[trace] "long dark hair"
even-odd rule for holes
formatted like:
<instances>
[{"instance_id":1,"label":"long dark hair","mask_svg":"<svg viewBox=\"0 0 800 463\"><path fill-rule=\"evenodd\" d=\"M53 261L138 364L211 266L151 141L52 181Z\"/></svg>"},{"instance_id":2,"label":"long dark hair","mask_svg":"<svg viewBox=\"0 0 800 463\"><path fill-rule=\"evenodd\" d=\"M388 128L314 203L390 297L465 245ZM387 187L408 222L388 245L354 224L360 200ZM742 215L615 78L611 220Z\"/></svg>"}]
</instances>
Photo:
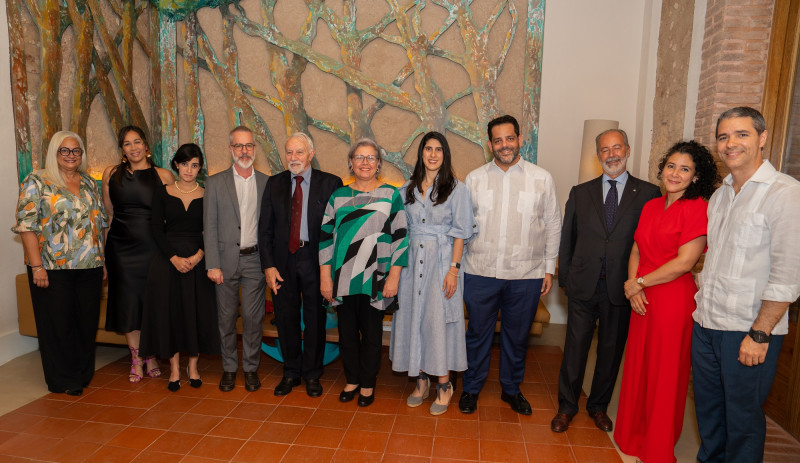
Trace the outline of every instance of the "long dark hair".
<instances>
[{"instance_id":1,"label":"long dark hair","mask_svg":"<svg viewBox=\"0 0 800 463\"><path fill-rule=\"evenodd\" d=\"M129 125L120 129L118 133L118 148L122 149L126 135L131 132L135 132L142 140L147 150L150 150L148 141L145 132L137 126ZM122 175L129 165L129 161L123 153L121 156L120 163L116 166L111 175L110 179L118 185L120 185L122 180ZM155 166L149 155L146 159L150 167Z\"/></svg>"},{"instance_id":2,"label":"long dark hair","mask_svg":"<svg viewBox=\"0 0 800 463\"><path fill-rule=\"evenodd\" d=\"M415 203L414 190L418 190L422 194L422 184L426 175L426 171L423 159L423 154L426 143L432 139L438 140L442 147L443 158L441 166L434 182L431 194L431 199L434 203L434 206L445 202L457 185L457 180L452 169L450 148L445 136L438 132L432 131L425 134L419 143L417 161L408 186L406 192L406 205Z\"/></svg>"},{"instance_id":3,"label":"long dark hair","mask_svg":"<svg viewBox=\"0 0 800 463\"><path fill-rule=\"evenodd\" d=\"M694 199L699 197L708 201L715 190L720 183L721 179L711 153L708 148L694 140L679 142L670 147L660 161L658 167L658 178L661 179L663 170L670 156L676 153L685 154L690 156L695 165L695 170L696 180L690 184L680 199Z\"/></svg>"}]
</instances>

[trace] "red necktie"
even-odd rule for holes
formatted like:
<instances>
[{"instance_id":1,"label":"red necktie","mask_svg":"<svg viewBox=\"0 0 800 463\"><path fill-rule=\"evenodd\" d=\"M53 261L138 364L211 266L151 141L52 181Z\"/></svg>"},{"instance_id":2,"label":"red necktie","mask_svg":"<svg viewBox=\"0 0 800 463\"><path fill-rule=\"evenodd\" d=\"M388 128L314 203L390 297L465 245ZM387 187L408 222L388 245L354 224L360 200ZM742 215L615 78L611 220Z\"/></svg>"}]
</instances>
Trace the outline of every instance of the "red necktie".
<instances>
[{"instance_id":1,"label":"red necktie","mask_svg":"<svg viewBox=\"0 0 800 463\"><path fill-rule=\"evenodd\" d=\"M301 184L303 177L301 176L295 176L296 184L294 193L292 197L292 206L290 226L289 249L290 253L295 253L300 247L300 232L302 217L303 195Z\"/></svg>"}]
</instances>

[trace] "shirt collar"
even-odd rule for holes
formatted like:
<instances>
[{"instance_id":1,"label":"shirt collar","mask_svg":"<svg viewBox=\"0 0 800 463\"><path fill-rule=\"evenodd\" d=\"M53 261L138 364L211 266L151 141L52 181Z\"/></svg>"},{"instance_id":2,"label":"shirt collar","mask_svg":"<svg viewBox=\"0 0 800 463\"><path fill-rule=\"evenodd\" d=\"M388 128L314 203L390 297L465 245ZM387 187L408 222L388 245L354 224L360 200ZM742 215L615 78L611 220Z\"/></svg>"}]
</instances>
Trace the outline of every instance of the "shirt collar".
<instances>
[{"instance_id":1,"label":"shirt collar","mask_svg":"<svg viewBox=\"0 0 800 463\"><path fill-rule=\"evenodd\" d=\"M523 170L523 163L526 161L520 157L518 161L514 165L510 166L507 171L503 171L497 164L496 160L493 158L490 162L490 169L496 169L502 173L506 173L513 170L517 169L521 171Z\"/></svg>"},{"instance_id":2,"label":"shirt collar","mask_svg":"<svg viewBox=\"0 0 800 463\"><path fill-rule=\"evenodd\" d=\"M309 165L305 171L298 175L293 173L291 173L291 179L293 184L295 182L295 177L301 176L303 179L302 183L310 184L310 180L312 169L310 165Z\"/></svg>"},{"instance_id":3,"label":"shirt collar","mask_svg":"<svg viewBox=\"0 0 800 463\"><path fill-rule=\"evenodd\" d=\"M613 179L605 173L602 174L602 179L604 186L608 180L614 180L618 183L618 187L624 187L629 177L628 171L627 170L624 172L614 179Z\"/></svg>"},{"instance_id":4,"label":"shirt collar","mask_svg":"<svg viewBox=\"0 0 800 463\"><path fill-rule=\"evenodd\" d=\"M251 165L250 169L251 173L247 178L244 177L239 174L235 166L232 166L232 168L233 174L235 178L238 177L245 181L255 177L255 171L254 166Z\"/></svg>"},{"instance_id":5,"label":"shirt collar","mask_svg":"<svg viewBox=\"0 0 800 463\"><path fill-rule=\"evenodd\" d=\"M776 170L768 160L764 159L763 158L761 166L757 170L744 184L751 182L770 184L774 181ZM729 173L724 179L723 183L729 186L732 186L733 180L732 174Z\"/></svg>"}]
</instances>

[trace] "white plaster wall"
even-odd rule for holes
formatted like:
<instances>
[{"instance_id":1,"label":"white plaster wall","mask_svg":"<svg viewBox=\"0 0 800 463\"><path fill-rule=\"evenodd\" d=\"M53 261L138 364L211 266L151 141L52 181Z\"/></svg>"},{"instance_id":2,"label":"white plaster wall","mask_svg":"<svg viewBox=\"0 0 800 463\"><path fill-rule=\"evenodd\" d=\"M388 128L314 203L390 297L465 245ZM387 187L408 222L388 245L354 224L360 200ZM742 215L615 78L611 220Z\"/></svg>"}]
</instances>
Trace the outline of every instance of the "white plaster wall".
<instances>
[{"instance_id":1,"label":"white plaster wall","mask_svg":"<svg viewBox=\"0 0 800 463\"><path fill-rule=\"evenodd\" d=\"M18 356L39 348L36 339L19 335L16 306L15 275L25 272L21 242L16 235L10 231L15 211L18 192L16 153L14 149L14 125L12 108L10 80L9 44L6 9L6 0L0 0L0 108L5 108L0 113L0 140L4 140L6 148L6 161L0 169L0 365Z\"/></svg>"},{"instance_id":2,"label":"white plaster wall","mask_svg":"<svg viewBox=\"0 0 800 463\"><path fill-rule=\"evenodd\" d=\"M539 147L539 164L554 176L562 209L568 197L570 188L577 183L584 119L607 119L619 121L620 127L628 133L632 151L629 170L638 177L646 176L652 133L652 106L655 81L655 61L661 0L551 1L546 3ZM562 289L554 288L544 301L551 314L551 323L566 323L566 299Z\"/></svg>"},{"instance_id":3,"label":"white plaster wall","mask_svg":"<svg viewBox=\"0 0 800 463\"><path fill-rule=\"evenodd\" d=\"M631 171L639 176L646 172L651 136L656 37L661 5L661 0L574 0L570 1L548 0L546 7L539 148L539 164L552 173L555 179L562 208L571 187L577 182L584 119L614 119L629 133L632 150ZM17 193L16 162L13 150L8 149L6 168L0 170L0 218L0 253L2 264L0 271L0 364L36 348L36 340L17 335L16 300L13 276L24 271L21 244L8 229L12 223ZM5 0L0 0L0 88L0 105L8 110L0 112L0 136L10 145L14 139L11 107L9 53ZM566 323L566 300L561 289L554 289L544 300L551 313L551 323Z\"/></svg>"}]
</instances>

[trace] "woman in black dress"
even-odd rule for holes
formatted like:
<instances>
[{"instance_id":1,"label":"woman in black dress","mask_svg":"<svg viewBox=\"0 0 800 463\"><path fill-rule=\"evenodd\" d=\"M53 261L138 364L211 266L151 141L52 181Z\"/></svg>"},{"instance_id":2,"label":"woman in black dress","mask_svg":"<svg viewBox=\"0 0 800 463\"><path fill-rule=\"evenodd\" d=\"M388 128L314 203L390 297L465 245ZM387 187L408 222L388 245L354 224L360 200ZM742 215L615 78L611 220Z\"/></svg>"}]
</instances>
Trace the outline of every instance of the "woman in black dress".
<instances>
[{"instance_id":1,"label":"woman in black dress","mask_svg":"<svg viewBox=\"0 0 800 463\"><path fill-rule=\"evenodd\" d=\"M158 190L163 190L163 184L174 182L174 176L165 169L155 167L151 159L146 137L142 129L134 126L126 126L121 129L118 136L118 144L122 152L121 162L117 165L108 167L103 174L103 202L111 225L108 233L105 253L108 276L108 294L105 330L124 333L132 355L132 365L128 381L135 383L140 381L143 375L142 360L138 353L142 313L148 273L152 259L157 249L151 233L152 204ZM158 377L160 373L157 360L153 357L146 360L148 377Z\"/></svg>"},{"instance_id":2,"label":"woman in black dress","mask_svg":"<svg viewBox=\"0 0 800 463\"><path fill-rule=\"evenodd\" d=\"M187 372L190 386L197 388L202 384L198 370L198 354L219 354L219 337L214 284L206 277L203 246L203 191L196 179L203 166L203 153L197 145L191 143L180 146L171 162L171 167L178 175L178 179L157 194L153 206L152 234L160 251L154 258L150 270L147 293L142 318L141 355L154 355L170 359L170 374L168 389L174 392L180 388L180 352L186 352L189 357Z\"/></svg>"}]
</instances>

